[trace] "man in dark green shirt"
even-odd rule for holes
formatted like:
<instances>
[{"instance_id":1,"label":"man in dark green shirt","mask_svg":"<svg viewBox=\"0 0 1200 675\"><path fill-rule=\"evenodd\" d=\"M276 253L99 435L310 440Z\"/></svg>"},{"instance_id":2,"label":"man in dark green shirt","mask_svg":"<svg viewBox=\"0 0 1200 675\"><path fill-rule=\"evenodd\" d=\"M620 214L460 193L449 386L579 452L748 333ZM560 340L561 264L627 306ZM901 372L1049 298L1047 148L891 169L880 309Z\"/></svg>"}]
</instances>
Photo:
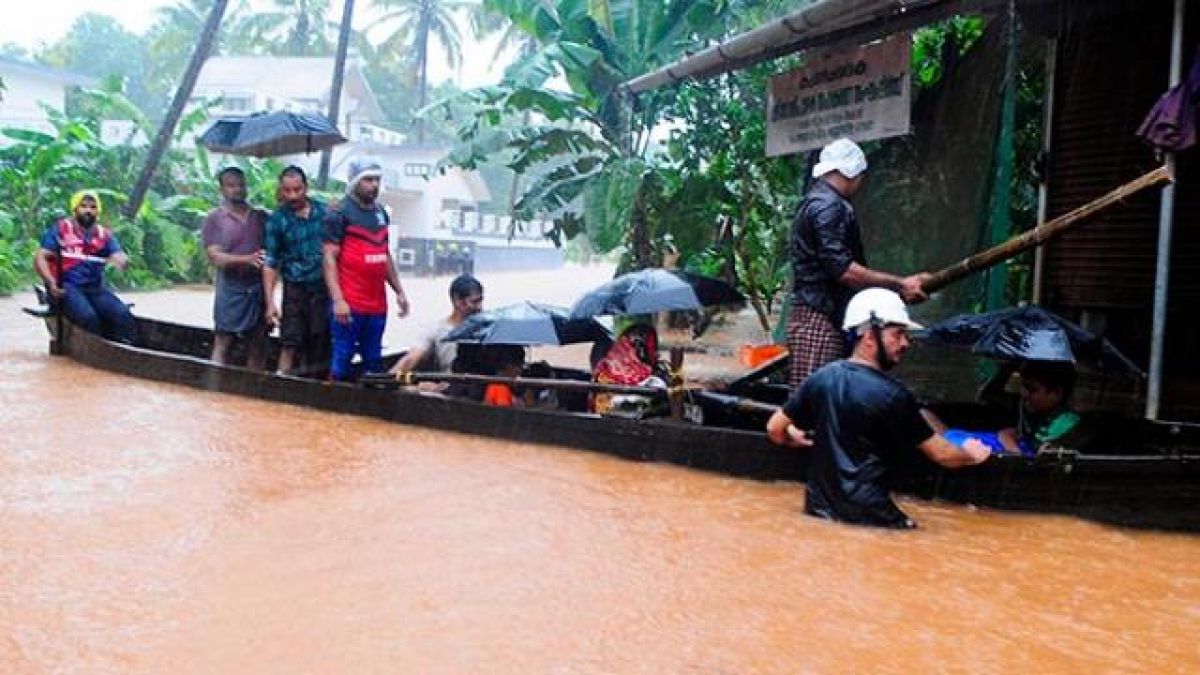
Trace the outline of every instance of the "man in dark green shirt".
<instances>
[{"instance_id":1,"label":"man in dark green shirt","mask_svg":"<svg viewBox=\"0 0 1200 675\"><path fill-rule=\"evenodd\" d=\"M308 197L306 174L298 166L289 166L282 171L279 178L278 197L279 206L271 215L265 228L264 241L266 260L263 272L267 320L280 328L280 351L278 371L285 374L294 371L298 351L306 367L328 363L330 351L329 314L329 296L324 282L322 265L323 223L327 209L323 202ZM283 279L282 313L275 303L274 290L280 275Z\"/></svg>"}]
</instances>

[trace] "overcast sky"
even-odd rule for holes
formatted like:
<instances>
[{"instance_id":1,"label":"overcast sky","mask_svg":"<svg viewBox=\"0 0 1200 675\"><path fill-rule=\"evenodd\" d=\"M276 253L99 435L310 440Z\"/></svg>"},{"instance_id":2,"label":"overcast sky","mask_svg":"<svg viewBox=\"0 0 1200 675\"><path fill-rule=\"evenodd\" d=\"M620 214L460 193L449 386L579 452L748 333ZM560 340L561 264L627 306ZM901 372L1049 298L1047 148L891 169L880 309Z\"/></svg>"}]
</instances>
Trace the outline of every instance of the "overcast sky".
<instances>
[{"instance_id":1,"label":"overcast sky","mask_svg":"<svg viewBox=\"0 0 1200 675\"><path fill-rule=\"evenodd\" d=\"M154 22L156 9L175 3L165 0L4 0L3 15L0 19L0 44L15 43L32 51L44 44L51 44L61 39L76 17L85 12L93 12L112 16L133 33L141 34ZM461 87L470 87L497 81L499 74L489 72L488 63L495 48L493 40L483 46L485 58L467 58L462 73L452 73L443 62L440 48L432 46L430 54L430 79L436 83L457 76ZM358 2L356 6L355 27L361 29L370 16L370 2ZM342 2L330 2L332 20L340 20ZM464 47L470 49L474 42L464 26ZM251 6L261 8L271 6L264 0L251 0Z\"/></svg>"}]
</instances>

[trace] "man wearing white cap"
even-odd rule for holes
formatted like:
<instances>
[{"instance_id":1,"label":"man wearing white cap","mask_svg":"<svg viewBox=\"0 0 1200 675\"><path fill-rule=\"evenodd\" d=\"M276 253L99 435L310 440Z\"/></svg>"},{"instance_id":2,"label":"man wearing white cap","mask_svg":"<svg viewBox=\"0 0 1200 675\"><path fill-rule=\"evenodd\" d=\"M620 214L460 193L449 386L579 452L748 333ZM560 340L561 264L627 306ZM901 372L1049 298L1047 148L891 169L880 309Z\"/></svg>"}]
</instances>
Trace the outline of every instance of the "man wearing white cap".
<instances>
[{"instance_id":1,"label":"man wearing white cap","mask_svg":"<svg viewBox=\"0 0 1200 675\"><path fill-rule=\"evenodd\" d=\"M923 274L901 277L867 267L859 227L851 200L862 184L867 167L865 155L859 146L849 139L839 139L822 148L818 164L813 168L814 185L797 210L791 233L793 284L792 311L788 325L788 344L791 355L790 387L797 390L806 378L825 364L844 357L848 351L844 337L838 328L850 297L858 289L870 287L888 288L900 294L907 303L918 303L928 298L920 286L928 275Z\"/></svg>"},{"instance_id":2,"label":"man wearing white cap","mask_svg":"<svg viewBox=\"0 0 1200 675\"><path fill-rule=\"evenodd\" d=\"M986 445L972 438L959 447L935 432L926 421L913 394L885 372L898 364L909 345L908 330L922 328L910 318L903 300L896 292L882 288L868 288L856 294L847 305L842 328L853 333L856 344L849 358L826 365L813 374L767 422L768 437L779 445L813 449L806 481L806 514L856 524L902 529L914 528L916 524L893 503L886 485L886 472L896 457L915 446L936 463L951 469L983 463L991 455Z\"/></svg>"},{"instance_id":3,"label":"man wearing white cap","mask_svg":"<svg viewBox=\"0 0 1200 675\"><path fill-rule=\"evenodd\" d=\"M331 300L331 352L330 377L335 380L348 380L351 376L351 362L355 353L361 354L364 373L382 372L381 347L387 312L386 284L395 292L400 318L409 314L409 303L399 280L388 242L388 214L377 202L380 191L382 171L379 161L369 158L360 158L350 161L346 196L326 214L323 253L324 276Z\"/></svg>"}]
</instances>

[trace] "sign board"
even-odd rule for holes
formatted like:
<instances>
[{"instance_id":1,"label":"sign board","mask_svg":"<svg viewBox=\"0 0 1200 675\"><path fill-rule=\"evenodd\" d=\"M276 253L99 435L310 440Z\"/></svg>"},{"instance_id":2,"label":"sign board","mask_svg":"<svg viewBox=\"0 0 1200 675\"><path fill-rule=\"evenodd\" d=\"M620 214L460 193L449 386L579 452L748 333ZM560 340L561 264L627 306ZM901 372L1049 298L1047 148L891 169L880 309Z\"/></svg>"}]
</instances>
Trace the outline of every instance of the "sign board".
<instances>
[{"instance_id":1,"label":"sign board","mask_svg":"<svg viewBox=\"0 0 1200 675\"><path fill-rule=\"evenodd\" d=\"M803 67L772 77L769 86L767 112L766 155L778 156L821 147L838 138L847 137L859 142L905 134L910 130L910 90L911 38L907 32L883 41L851 50L817 54Z\"/></svg>"}]
</instances>

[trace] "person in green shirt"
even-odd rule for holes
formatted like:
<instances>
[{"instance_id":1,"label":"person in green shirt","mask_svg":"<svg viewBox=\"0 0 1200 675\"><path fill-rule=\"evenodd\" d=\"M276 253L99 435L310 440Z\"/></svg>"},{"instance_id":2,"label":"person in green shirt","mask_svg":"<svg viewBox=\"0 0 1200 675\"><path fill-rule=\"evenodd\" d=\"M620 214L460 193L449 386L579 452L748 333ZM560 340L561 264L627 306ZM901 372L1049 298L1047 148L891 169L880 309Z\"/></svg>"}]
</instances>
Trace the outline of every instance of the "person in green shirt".
<instances>
[{"instance_id":1,"label":"person in green shirt","mask_svg":"<svg viewBox=\"0 0 1200 675\"><path fill-rule=\"evenodd\" d=\"M308 195L307 176L301 167L291 165L280 173L277 194L278 206L267 221L264 233L265 258L262 273L265 301L265 314L268 324L279 328L280 350L277 371L283 374L295 374L298 359L308 371L329 364L331 341L329 327L330 300L323 274L323 232L327 207L325 203ZM281 277L283 282L282 310L275 302L275 290Z\"/></svg>"},{"instance_id":2,"label":"person in green shirt","mask_svg":"<svg viewBox=\"0 0 1200 675\"><path fill-rule=\"evenodd\" d=\"M1081 416L1070 408L1070 402L1077 374L1073 363L1054 361L1026 361L1019 364L1015 363L1005 364L980 392L979 399L991 403L1011 403L1012 396L1006 392L1005 387L1011 376L1019 367L1020 389L1017 405L1017 425L994 432L955 429L949 428L930 411L922 411L931 426L953 443L960 445L968 439L977 439L989 447L994 454L1017 454L1034 457L1044 446L1053 445L1077 448L1087 440Z\"/></svg>"},{"instance_id":3,"label":"person in green shirt","mask_svg":"<svg viewBox=\"0 0 1200 675\"><path fill-rule=\"evenodd\" d=\"M1021 368L1020 399L1017 428L1001 429L998 434L1007 452L1022 451L1021 444L1023 440L1034 444L1034 455L1038 448L1047 444L1071 445L1079 440L1080 415L1070 409L1070 400L1077 374L1074 365L1068 362L1028 361Z\"/></svg>"}]
</instances>

